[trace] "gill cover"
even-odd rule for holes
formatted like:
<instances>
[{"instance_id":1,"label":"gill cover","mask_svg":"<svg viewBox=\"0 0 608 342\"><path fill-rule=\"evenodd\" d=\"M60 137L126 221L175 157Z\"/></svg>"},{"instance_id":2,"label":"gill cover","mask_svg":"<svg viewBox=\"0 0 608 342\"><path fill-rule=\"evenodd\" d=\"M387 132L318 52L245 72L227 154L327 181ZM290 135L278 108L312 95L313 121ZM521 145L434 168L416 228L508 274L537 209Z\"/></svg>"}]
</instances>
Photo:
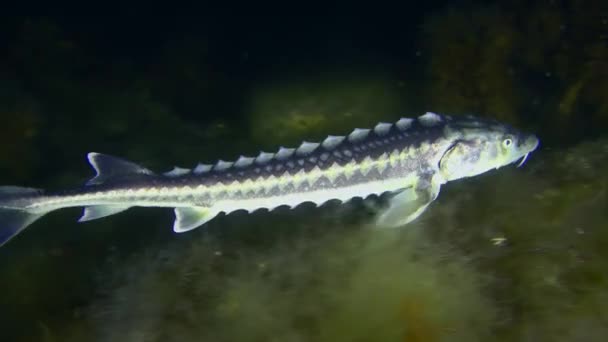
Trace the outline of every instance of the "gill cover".
<instances>
[{"instance_id":1,"label":"gill cover","mask_svg":"<svg viewBox=\"0 0 608 342\"><path fill-rule=\"evenodd\" d=\"M474 175L478 173L480 154L478 143L472 141L458 140L448 148L440 160L439 165L439 169L443 177L447 181L449 181Z\"/></svg>"}]
</instances>

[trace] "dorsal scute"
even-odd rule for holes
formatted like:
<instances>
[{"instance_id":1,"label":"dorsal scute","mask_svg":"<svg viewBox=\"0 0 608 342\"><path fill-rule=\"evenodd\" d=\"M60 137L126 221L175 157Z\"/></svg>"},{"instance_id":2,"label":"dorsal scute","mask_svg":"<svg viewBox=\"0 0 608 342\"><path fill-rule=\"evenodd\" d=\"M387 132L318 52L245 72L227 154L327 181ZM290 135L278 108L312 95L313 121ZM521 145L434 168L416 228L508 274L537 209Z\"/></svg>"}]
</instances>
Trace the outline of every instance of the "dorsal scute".
<instances>
[{"instance_id":1,"label":"dorsal scute","mask_svg":"<svg viewBox=\"0 0 608 342\"><path fill-rule=\"evenodd\" d=\"M209 164L205 164L199 163L193 170L192 172L195 174L201 174L209 172L213 167L213 165Z\"/></svg>"},{"instance_id":2,"label":"dorsal scute","mask_svg":"<svg viewBox=\"0 0 608 342\"><path fill-rule=\"evenodd\" d=\"M253 163L255 158L251 157L241 156L235 161L234 166L238 168L246 167L252 164Z\"/></svg>"},{"instance_id":3,"label":"dorsal scute","mask_svg":"<svg viewBox=\"0 0 608 342\"><path fill-rule=\"evenodd\" d=\"M254 164L262 165L274 160L286 160L294 155L299 156L305 156L315 152L320 145L326 150L335 150L343 141L347 140L352 143L357 143L366 139L371 132L380 137L387 135L393 127L401 131L405 131L411 128L415 121L424 126L433 126L444 121L444 115L428 112L415 119L409 118L401 118L395 123L380 122L375 125L373 129L363 128L356 128L347 136L339 136L329 135L320 143L304 141L298 148L292 148L281 146L277 152L273 153L261 151L257 157L251 157L241 156L234 162L219 160L215 165L199 164L190 172L197 174L208 172L211 170L222 171L234 166L238 168L248 166ZM180 175L191 171L177 167L165 175ZM445 120L449 120L449 117L445 117Z\"/></svg>"},{"instance_id":4,"label":"dorsal scute","mask_svg":"<svg viewBox=\"0 0 608 342\"><path fill-rule=\"evenodd\" d=\"M322 143L323 148L327 150L332 150L334 149L343 142L346 137L344 136L339 136L329 135Z\"/></svg>"},{"instance_id":5,"label":"dorsal scute","mask_svg":"<svg viewBox=\"0 0 608 342\"><path fill-rule=\"evenodd\" d=\"M414 120L415 119L409 118L401 118L401 119L397 121L395 125L396 125L399 130L404 131L410 128Z\"/></svg>"},{"instance_id":6,"label":"dorsal scute","mask_svg":"<svg viewBox=\"0 0 608 342\"><path fill-rule=\"evenodd\" d=\"M369 135L370 129L358 128L356 128L350 133L348 137L349 141L354 143L360 141L364 139Z\"/></svg>"},{"instance_id":7,"label":"dorsal scute","mask_svg":"<svg viewBox=\"0 0 608 342\"><path fill-rule=\"evenodd\" d=\"M190 173L191 170L186 168L182 168L177 166L176 165L173 169L167 172L163 173L163 175L170 177L175 177L183 175Z\"/></svg>"},{"instance_id":8,"label":"dorsal scute","mask_svg":"<svg viewBox=\"0 0 608 342\"><path fill-rule=\"evenodd\" d=\"M435 113L429 112L428 112L423 115L418 117L418 121L421 125L429 127L434 126L442 122L443 120L441 116Z\"/></svg>"},{"instance_id":9,"label":"dorsal scute","mask_svg":"<svg viewBox=\"0 0 608 342\"><path fill-rule=\"evenodd\" d=\"M311 142L305 141L297 148L296 153L299 156L305 156L315 151L320 144L315 142Z\"/></svg>"},{"instance_id":10,"label":"dorsal scute","mask_svg":"<svg viewBox=\"0 0 608 342\"><path fill-rule=\"evenodd\" d=\"M255 158L255 163L260 164L265 164L272 160L276 154L272 153L261 151L259 155Z\"/></svg>"},{"instance_id":11,"label":"dorsal scute","mask_svg":"<svg viewBox=\"0 0 608 342\"><path fill-rule=\"evenodd\" d=\"M292 156L296 150L293 148L280 147L280 148L276 154L275 153L275 158L279 160L283 160L288 158Z\"/></svg>"},{"instance_id":12,"label":"dorsal scute","mask_svg":"<svg viewBox=\"0 0 608 342\"><path fill-rule=\"evenodd\" d=\"M219 160L215 165L213 168L215 171L223 171L231 167L235 163L231 162L222 160Z\"/></svg>"},{"instance_id":13,"label":"dorsal scute","mask_svg":"<svg viewBox=\"0 0 608 342\"><path fill-rule=\"evenodd\" d=\"M379 122L374 128L374 133L379 136L383 136L389 133L390 130L393 125L391 123Z\"/></svg>"}]
</instances>

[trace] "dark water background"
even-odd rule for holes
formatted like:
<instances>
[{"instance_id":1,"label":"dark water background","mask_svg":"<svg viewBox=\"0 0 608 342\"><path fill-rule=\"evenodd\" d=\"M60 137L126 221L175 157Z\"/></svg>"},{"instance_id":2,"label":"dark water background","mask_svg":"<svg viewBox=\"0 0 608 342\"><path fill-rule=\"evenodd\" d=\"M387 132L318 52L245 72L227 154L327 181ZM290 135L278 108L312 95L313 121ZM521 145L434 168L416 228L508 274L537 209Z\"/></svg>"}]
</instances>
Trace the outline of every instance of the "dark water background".
<instances>
[{"instance_id":1,"label":"dark water background","mask_svg":"<svg viewBox=\"0 0 608 342\"><path fill-rule=\"evenodd\" d=\"M175 236L171 210L136 209L102 220L77 225L78 208L51 213L0 250L0 341L201 341L543 341L604 341L608 336L607 218L608 162L608 6L605 1L518 1L498 3L476 1L434 2L391 8L335 4L312 10L303 3L287 8L240 5L240 11L206 5L143 10L139 6L112 8L109 16L79 14L52 8L45 17L2 14L0 33L0 183L55 189L79 185L92 175L84 155L92 150L124 157L159 171L234 158L322 137L430 111L493 117L539 135L542 144L523 168L505 170L445 186L438 200L410 229L378 234L361 229L361 204L310 208L217 218L207 228Z\"/></svg>"}]
</instances>

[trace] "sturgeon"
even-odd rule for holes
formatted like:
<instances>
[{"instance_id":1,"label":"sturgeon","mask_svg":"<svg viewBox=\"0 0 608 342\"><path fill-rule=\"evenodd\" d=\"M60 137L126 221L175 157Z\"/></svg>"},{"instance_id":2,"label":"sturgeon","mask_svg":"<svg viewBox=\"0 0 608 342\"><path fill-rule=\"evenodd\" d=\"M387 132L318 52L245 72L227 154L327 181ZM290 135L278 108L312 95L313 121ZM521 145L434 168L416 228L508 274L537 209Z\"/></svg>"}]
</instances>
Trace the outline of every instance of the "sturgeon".
<instances>
[{"instance_id":1,"label":"sturgeon","mask_svg":"<svg viewBox=\"0 0 608 342\"><path fill-rule=\"evenodd\" d=\"M535 135L521 132L508 125L494 120L468 116L449 116L429 112L416 118L403 118L393 123L380 122L372 129L357 128L346 136L329 136L321 142L304 142L297 148L282 147L273 153L262 152L256 157L242 156L235 161L220 160L214 164L200 164L193 169L175 168L171 171L159 174L130 161L95 152L89 153L86 157L97 174L83 186L68 190L49 192L38 189L13 186L0 186L0 245L5 243L39 218L54 210L70 207L85 207L79 222L97 219L122 212L132 207L174 207L175 219L172 229L176 232L185 232L203 225L220 213L228 213L238 210L254 211L263 208L271 210L280 206L294 207L305 202L311 202L320 205L331 200L347 201L353 198L391 193L388 205L374 217L374 224L381 227L397 227L405 225L418 218L438 196L441 185L454 180L477 175L519 161L522 165L529 154L537 148L539 141Z\"/></svg>"}]
</instances>

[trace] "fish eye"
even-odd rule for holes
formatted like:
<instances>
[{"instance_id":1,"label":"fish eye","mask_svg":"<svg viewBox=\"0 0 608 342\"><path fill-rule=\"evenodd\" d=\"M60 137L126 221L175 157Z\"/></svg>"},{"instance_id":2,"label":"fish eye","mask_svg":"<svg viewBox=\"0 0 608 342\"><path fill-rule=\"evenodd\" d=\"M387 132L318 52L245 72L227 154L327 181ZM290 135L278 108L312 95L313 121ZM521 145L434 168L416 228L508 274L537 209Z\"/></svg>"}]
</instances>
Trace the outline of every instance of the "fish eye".
<instances>
[{"instance_id":1,"label":"fish eye","mask_svg":"<svg viewBox=\"0 0 608 342\"><path fill-rule=\"evenodd\" d=\"M513 141L511 138L507 138L503 140L503 145L505 148L509 148L512 145Z\"/></svg>"}]
</instances>

